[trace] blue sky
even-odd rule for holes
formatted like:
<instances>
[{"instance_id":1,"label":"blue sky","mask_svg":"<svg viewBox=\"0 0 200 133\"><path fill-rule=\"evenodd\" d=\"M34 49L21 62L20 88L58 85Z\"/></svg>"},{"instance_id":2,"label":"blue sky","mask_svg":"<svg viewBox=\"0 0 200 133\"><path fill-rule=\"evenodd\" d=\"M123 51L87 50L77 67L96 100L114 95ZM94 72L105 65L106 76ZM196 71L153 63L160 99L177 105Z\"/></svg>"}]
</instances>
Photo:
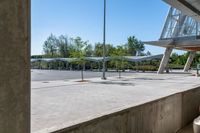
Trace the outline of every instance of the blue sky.
<instances>
[{"instance_id":1,"label":"blue sky","mask_svg":"<svg viewBox=\"0 0 200 133\"><path fill-rule=\"evenodd\" d=\"M103 12L103 0L32 0L31 19L32 37L31 44L32 42L31 54L33 55L42 54L42 47L43 43L48 36L52 33L58 36L62 34L72 37L80 36L84 41L88 40L92 45L96 42L102 42ZM143 41L153 40L157 40L159 38L165 19L169 6L161 0L107 0L107 43L118 45L126 43L128 35L129 36L135 35L139 39ZM163 53L164 49L162 48L150 46L146 46L146 51L149 51L154 54L158 54Z\"/></svg>"}]
</instances>

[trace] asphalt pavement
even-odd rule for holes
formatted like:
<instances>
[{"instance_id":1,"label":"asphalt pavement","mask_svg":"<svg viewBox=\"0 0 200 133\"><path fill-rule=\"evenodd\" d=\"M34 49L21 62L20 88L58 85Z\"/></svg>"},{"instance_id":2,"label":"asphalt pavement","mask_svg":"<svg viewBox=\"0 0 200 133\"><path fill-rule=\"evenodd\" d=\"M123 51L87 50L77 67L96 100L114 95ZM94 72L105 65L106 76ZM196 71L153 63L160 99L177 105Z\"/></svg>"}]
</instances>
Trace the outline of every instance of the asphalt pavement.
<instances>
[{"instance_id":1,"label":"asphalt pavement","mask_svg":"<svg viewBox=\"0 0 200 133\"><path fill-rule=\"evenodd\" d=\"M64 80L77 79L81 79L81 71L75 71L59 70L40 70L32 69L31 72L31 81L47 81ZM97 77L101 78L102 74L102 72L85 71L84 72L84 77L85 79L92 78L99 78ZM109 77L117 76L120 74L117 72L106 72L106 76ZM134 72L122 72L121 75L124 76L130 76L134 74Z\"/></svg>"}]
</instances>

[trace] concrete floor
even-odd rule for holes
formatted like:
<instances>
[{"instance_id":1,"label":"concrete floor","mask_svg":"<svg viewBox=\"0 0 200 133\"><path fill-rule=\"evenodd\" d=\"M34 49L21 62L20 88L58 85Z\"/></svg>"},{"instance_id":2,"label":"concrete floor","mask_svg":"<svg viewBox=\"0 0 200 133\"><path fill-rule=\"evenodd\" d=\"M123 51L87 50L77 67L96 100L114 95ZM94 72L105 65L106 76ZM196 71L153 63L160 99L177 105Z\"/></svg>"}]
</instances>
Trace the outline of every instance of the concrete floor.
<instances>
[{"instance_id":1,"label":"concrete floor","mask_svg":"<svg viewBox=\"0 0 200 133\"><path fill-rule=\"evenodd\" d=\"M60 129L64 127L68 127L78 123L90 120L94 118L98 117L115 112L151 101L170 95L187 90L200 86L200 78L193 76L189 74L167 74L159 75L151 73L140 73L138 74L134 73L120 79L116 77L110 77L107 81L103 81L98 78L91 78L88 82L80 83L77 79L65 81L67 80L62 80L50 81L46 80L42 81L32 81L31 110L31 117L32 127L31 129L33 133L42 133L54 131Z\"/></svg>"},{"instance_id":2,"label":"concrete floor","mask_svg":"<svg viewBox=\"0 0 200 133\"><path fill-rule=\"evenodd\" d=\"M187 126L178 132L179 133L193 133L193 128L192 124L191 124Z\"/></svg>"}]
</instances>

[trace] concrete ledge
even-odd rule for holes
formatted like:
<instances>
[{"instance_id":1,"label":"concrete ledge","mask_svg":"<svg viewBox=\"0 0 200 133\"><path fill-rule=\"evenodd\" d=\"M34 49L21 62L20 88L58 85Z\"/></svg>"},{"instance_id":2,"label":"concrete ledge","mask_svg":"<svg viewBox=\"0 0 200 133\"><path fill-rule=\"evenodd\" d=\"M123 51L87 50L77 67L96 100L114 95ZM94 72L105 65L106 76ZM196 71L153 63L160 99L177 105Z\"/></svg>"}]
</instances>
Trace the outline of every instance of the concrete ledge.
<instances>
[{"instance_id":1,"label":"concrete ledge","mask_svg":"<svg viewBox=\"0 0 200 133\"><path fill-rule=\"evenodd\" d=\"M200 104L200 87L198 87L193 89L175 94L141 105L130 108L117 112L98 118L69 127L55 132L56 133L175 133L179 130L187 125L192 122L194 118L198 116L198 107Z\"/></svg>"}]
</instances>

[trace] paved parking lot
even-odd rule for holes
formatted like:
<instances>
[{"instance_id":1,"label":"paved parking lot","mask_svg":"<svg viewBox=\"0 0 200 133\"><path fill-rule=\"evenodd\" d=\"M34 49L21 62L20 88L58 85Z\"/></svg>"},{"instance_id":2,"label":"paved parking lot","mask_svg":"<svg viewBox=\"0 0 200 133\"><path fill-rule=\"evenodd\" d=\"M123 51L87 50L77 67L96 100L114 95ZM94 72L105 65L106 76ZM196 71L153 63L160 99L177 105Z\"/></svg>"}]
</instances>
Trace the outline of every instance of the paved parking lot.
<instances>
[{"instance_id":1,"label":"paved parking lot","mask_svg":"<svg viewBox=\"0 0 200 133\"><path fill-rule=\"evenodd\" d=\"M70 71L60 70L62 71L56 70L38 70L35 69L31 70L31 80L34 81L44 81L61 80L78 79L82 78L81 77L81 72L79 71ZM101 78L102 74L102 72L98 72L84 71L84 78L86 79L91 78L99 78L97 77ZM106 75L107 77L118 76L118 73L116 72L106 72ZM133 72L123 72L122 75L123 76L133 75L135 73Z\"/></svg>"}]
</instances>

